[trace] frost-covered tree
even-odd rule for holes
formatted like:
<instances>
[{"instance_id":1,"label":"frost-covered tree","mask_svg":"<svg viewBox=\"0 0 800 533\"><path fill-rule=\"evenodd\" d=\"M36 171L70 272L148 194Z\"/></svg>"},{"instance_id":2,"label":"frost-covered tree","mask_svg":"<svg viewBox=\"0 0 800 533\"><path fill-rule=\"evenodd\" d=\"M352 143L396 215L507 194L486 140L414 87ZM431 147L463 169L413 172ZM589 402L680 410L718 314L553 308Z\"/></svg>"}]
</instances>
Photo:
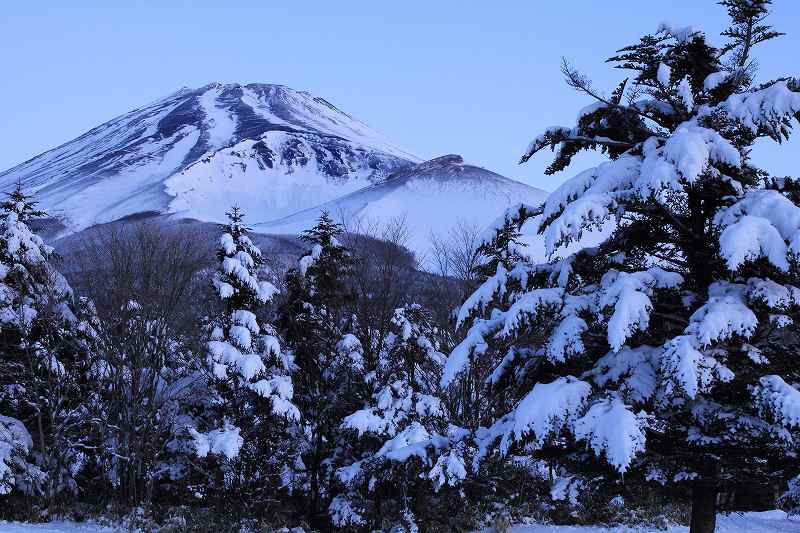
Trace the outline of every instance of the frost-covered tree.
<instances>
[{"instance_id":1,"label":"frost-covered tree","mask_svg":"<svg viewBox=\"0 0 800 533\"><path fill-rule=\"evenodd\" d=\"M314 226L299 237L311 247L309 252L300 258L298 266L288 272L286 277L287 295L281 310L280 326L287 344L291 349L298 369L295 378L298 406L302 414L301 453L292 472L293 484L302 495L307 519L313 524L328 527L328 508L333 495L331 491L337 467L349 461L343 441L346 432L341 428L342 419L360 407L367 394L362 343L352 332L355 328L353 313L355 294L351 287L352 259L350 252L339 240L343 230L325 211Z\"/></svg>"},{"instance_id":2,"label":"frost-covered tree","mask_svg":"<svg viewBox=\"0 0 800 533\"><path fill-rule=\"evenodd\" d=\"M278 291L272 283L258 278L264 260L260 250L250 239L240 210L235 207L228 214L229 222L223 226L218 249L219 267L213 278L213 285L222 302L222 311L208 323L209 336L205 361L211 392L206 411L198 414L195 420L198 427L190 427L198 457L206 459L208 476L206 489L218 498L236 495L239 502L265 513L281 483L280 476L288 456L286 433L288 425L299 418L299 412L293 401L294 389L291 376L293 366L291 357L281 349L277 333L272 325L259 319L265 306Z\"/></svg>"},{"instance_id":3,"label":"frost-covered tree","mask_svg":"<svg viewBox=\"0 0 800 533\"><path fill-rule=\"evenodd\" d=\"M77 480L87 463L87 452L93 448L96 400L92 369L98 354L98 321L89 302L75 298L69 285L52 263L56 257L53 249L32 232L28 225L31 220L44 214L19 186L0 205L0 410L8 423L10 413L18 422L3 425L14 441L28 451L30 464L36 466L24 488L30 494L43 497L45 506L53 506L57 497L78 491Z\"/></svg>"},{"instance_id":4,"label":"frost-covered tree","mask_svg":"<svg viewBox=\"0 0 800 533\"><path fill-rule=\"evenodd\" d=\"M794 472L800 426L800 368L796 362L800 308L800 210L795 180L772 178L752 161L750 149L758 139L785 141L800 112L800 82L789 77L755 84L752 46L777 35L763 23L769 1L733 0L724 2L732 21L724 48L714 48L700 30L663 25L611 59L620 68L633 71L634 79L623 81L608 98L593 88L589 80L565 63L567 83L596 100L581 111L575 126L551 128L533 141L521 160L525 161L548 146L557 152L548 174L567 168L576 153L592 148L606 155L608 160L573 177L552 193L542 207L518 219L538 229L553 260L545 264L496 261L496 271L463 305L458 320L470 325L465 339L448 358L442 383L449 386L486 355L502 356L487 382L497 411L490 425L475 432L486 452L530 453L579 470L692 490L692 533L713 531L717 493L744 490L752 484L779 482ZM564 248L588 230L605 227L609 234L599 246L569 254Z\"/></svg>"},{"instance_id":5,"label":"frost-covered tree","mask_svg":"<svg viewBox=\"0 0 800 533\"><path fill-rule=\"evenodd\" d=\"M373 392L365 407L346 417L342 425L354 431L360 450L357 461L338 469L337 476L346 489L332 501L330 508L334 527L368 526L372 531L392 524L411 532L424 523L447 524L449 517L441 512L447 506L439 489L459 486L466 474L464 446L452 446L448 430L459 433L448 425L449 418L439 383L445 356L441 353L438 338L442 333L434 326L430 313L417 304L411 304L395 310L391 329L376 368L366 376Z\"/></svg>"}]
</instances>

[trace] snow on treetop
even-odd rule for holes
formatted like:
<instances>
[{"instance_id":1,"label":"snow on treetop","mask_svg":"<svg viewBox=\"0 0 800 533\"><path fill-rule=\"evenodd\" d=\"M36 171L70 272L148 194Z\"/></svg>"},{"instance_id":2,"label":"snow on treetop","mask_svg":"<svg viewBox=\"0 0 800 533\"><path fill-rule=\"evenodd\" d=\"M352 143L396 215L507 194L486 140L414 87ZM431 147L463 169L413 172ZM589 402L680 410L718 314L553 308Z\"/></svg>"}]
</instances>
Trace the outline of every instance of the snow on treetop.
<instances>
[{"instance_id":1,"label":"snow on treetop","mask_svg":"<svg viewBox=\"0 0 800 533\"><path fill-rule=\"evenodd\" d=\"M466 478L467 472L463 459L453 448L446 454L440 455L433 467L428 474L429 479L433 480L437 490L445 485L455 486L462 480Z\"/></svg>"},{"instance_id":2,"label":"snow on treetop","mask_svg":"<svg viewBox=\"0 0 800 533\"><path fill-rule=\"evenodd\" d=\"M645 198L651 193L656 193L666 187L678 188L679 179L691 184L696 182L702 173L708 171L715 172L712 163L720 163L737 167L741 165L741 153L715 130L698 125L695 121L687 121L679 126L662 144L657 137L652 137L644 144L645 158L640 172L646 177L637 180L636 187Z\"/></svg>"},{"instance_id":3,"label":"snow on treetop","mask_svg":"<svg viewBox=\"0 0 800 533\"><path fill-rule=\"evenodd\" d=\"M0 229L2 239L5 245L5 250L3 250L10 258L29 264L40 264L46 261L53 253L53 248L45 244L41 238L30 230L24 222L20 221L18 213L12 211L4 214Z\"/></svg>"},{"instance_id":4,"label":"snow on treetop","mask_svg":"<svg viewBox=\"0 0 800 533\"><path fill-rule=\"evenodd\" d=\"M479 450L476 461L487 454L490 448L499 440L499 451L505 455L514 442L531 437L538 447L543 445L547 439L558 436L561 431L574 429L573 424L585 407L592 390L591 385L572 376L566 376L549 383L538 383L527 393L513 410L497 420L488 428L479 428L475 435Z\"/></svg>"},{"instance_id":5,"label":"snow on treetop","mask_svg":"<svg viewBox=\"0 0 800 533\"><path fill-rule=\"evenodd\" d=\"M502 329L496 334L501 337L509 335L523 324L529 317L542 307L551 306L559 306L563 300L563 289L559 288L545 288L527 292L522 295L515 301L504 315Z\"/></svg>"},{"instance_id":6,"label":"snow on treetop","mask_svg":"<svg viewBox=\"0 0 800 533\"><path fill-rule=\"evenodd\" d=\"M427 460L427 447L430 443L431 439L431 434L427 431L423 425L416 421L414 421L408 426L392 438L386 441L377 453L378 456L383 456L396 461L403 462L415 455L425 461Z\"/></svg>"},{"instance_id":7,"label":"snow on treetop","mask_svg":"<svg viewBox=\"0 0 800 533\"><path fill-rule=\"evenodd\" d=\"M705 79L703 85L705 91L711 91L723 83L727 81L731 74L731 73L724 71L719 71L708 75Z\"/></svg>"},{"instance_id":8,"label":"snow on treetop","mask_svg":"<svg viewBox=\"0 0 800 533\"><path fill-rule=\"evenodd\" d=\"M231 315L231 319L234 324L245 326L254 334L258 334L260 330L255 314L252 311L239 309L241 310L234 310Z\"/></svg>"},{"instance_id":9,"label":"snow on treetop","mask_svg":"<svg viewBox=\"0 0 800 533\"><path fill-rule=\"evenodd\" d=\"M685 42L690 40L696 36L704 36L703 31L693 26L677 26L669 22L661 22L657 28L656 33L662 33L670 36L680 42Z\"/></svg>"},{"instance_id":10,"label":"snow on treetop","mask_svg":"<svg viewBox=\"0 0 800 533\"><path fill-rule=\"evenodd\" d=\"M336 346L337 351L344 354L348 354L354 352L361 352L363 349L360 341L355 335L347 333L338 342Z\"/></svg>"},{"instance_id":11,"label":"snow on treetop","mask_svg":"<svg viewBox=\"0 0 800 533\"><path fill-rule=\"evenodd\" d=\"M205 434L201 434L190 427L190 432L194 440L198 457L204 457L210 453L223 455L230 459L236 458L243 444L243 440L240 434L240 429L226 424L225 428L211 431Z\"/></svg>"},{"instance_id":12,"label":"snow on treetop","mask_svg":"<svg viewBox=\"0 0 800 533\"><path fill-rule=\"evenodd\" d=\"M661 347L645 345L633 348L627 346L618 351L612 351L600 358L595 366L585 377L591 377L592 381L601 387L607 387L612 384L616 384L620 393L633 402L641 403L652 397L656 390L657 384L657 375L660 356L662 351Z\"/></svg>"},{"instance_id":13,"label":"snow on treetop","mask_svg":"<svg viewBox=\"0 0 800 533\"><path fill-rule=\"evenodd\" d=\"M673 288L683 283L683 278L679 274L666 272L655 266L648 271L630 273L610 270L604 275L601 282L602 288L599 304L601 308L611 307L613 311L608 324L608 337L609 345L616 351L622 347L627 339L637 330L646 330L649 322L649 315L652 305L649 298L654 288Z\"/></svg>"},{"instance_id":14,"label":"snow on treetop","mask_svg":"<svg viewBox=\"0 0 800 533\"><path fill-rule=\"evenodd\" d=\"M494 276L490 277L471 294L458 310L456 326L459 329L468 317L476 311L483 311L496 295L505 291L505 286L507 279L507 273L502 264L498 264L497 270Z\"/></svg>"},{"instance_id":15,"label":"snow on treetop","mask_svg":"<svg viewBox=\"0 0 800 533\"><path fill-rule=\"evenodd\" d=\"M479 355L485 351L488 347L486 337L493 333L495 333L502 327L504 315L498 310L491 319L487 320L483 319L477 319L467 333L465 338L453 349L448 357L444 367L441 382L442 387L446 387L455 380L458 375L469 365L470 357L473 354Z\"/></svg>"},{"instance_id":16,"label":"snow on treetop","mask_svg":"<svg viewBox=\"0 0 800 533\"><path fill-rule=\"evenodd\" d=\"M309 254L305 255L299 259L299 270L300 274L304 277L307 271L320 257L322 253L323 249L322 245L318 244L314 244Z\"/></svg>"},{"instance_id":17,"label":"snow on treetop","mask_svg":"<svg viewBox=\"0 0 800 533\"><path fill-rule=\"evenodd\" d=\"M485 226L483 231L480 236L478 244L483 245L490 244L495 237L497 233L501 228L508 223L512 223L521 213L533 215L541 212L541 207L537 205L522 203L517 203L507 207L499 217L495 218L492 222Z\"/></svg>"},{"instance_id":18,"label":"snow on treetop","mask_svg":"<svg viewBox=\"0 0 800 533\"><path fill-rule=\"evenodd\" d=\"M664 86L670 86L671 71L670 67L664 63L660 63L657 72L656 76L659 82Z\"/></svg>"},{"instance_id":19,"label":"snow on treetop","mask_svg":"<svg viewBox=\"0 0 800 533\"><path fill-rule=\"evenodd\" d=\"M550 383L537 383L533 388L520 402L514 411L513 422L513 432L518 440L527 434L532 434L541 445L548 437L558 433L566 425L571 423L584 406L587 399L591 393L591 387L589 383L570 377L561 377Z\"/></svg>"},{"instance_id":20,"label":"snow on treetop","mask_svg":"<svg viewBox=\"0 0 800 533\"><path fill-rule=\"evenodd\" d=\"M734 335L738 335L747 338L755 331L758 321L755 315L746 305L744 298L746 286L724 282L716 282L708 289L708 301L690 316L690 325L685 329L686 333L695 335L699 343L703 346L707 346L714 342L727 339Z\"/></svg>"},{"instance_id":21,"label":"snow on treetop","mask_svg":"<svg viewBox=\"0 0 800 533\"><path fill-rule=\"evenodd\" d=\"M16 484L16 478L15 471L33 445L32 437L21 421L4 415L0 415L0 495L9 494Z\"/></svg>"},{"instance_id":22,"label":"snow on treetop","mask_svg":"<svg viewBox=\"0 0 800 533\"><path fill-rule=\"evenodd\" d=\"M796 287L783 285L769 279L751 278L747 282L747 299L753 302L758 302L772 309L784 309L791 305L795 305L800 304L800 290Z\"/></svg>"},{"instance_id":23,"label":"snow on treetop","mask_svg":"<svg viewBox=\"0 0 800 533\"><path fill-rule=\"evenodd\" d=\"M330 503L328 511L334 526L342 528L350 526L360 526L366 523L364 518L352 505L349 499L344 495L337 495Z\"/></svg>"}]
</instances>

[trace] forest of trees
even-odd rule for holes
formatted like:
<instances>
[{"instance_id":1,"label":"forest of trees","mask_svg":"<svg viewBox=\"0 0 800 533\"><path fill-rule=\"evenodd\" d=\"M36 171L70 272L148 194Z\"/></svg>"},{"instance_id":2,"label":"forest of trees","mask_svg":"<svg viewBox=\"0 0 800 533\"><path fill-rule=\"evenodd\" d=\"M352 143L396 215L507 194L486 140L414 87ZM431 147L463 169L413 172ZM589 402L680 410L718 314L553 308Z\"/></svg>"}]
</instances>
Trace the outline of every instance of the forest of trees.
<instances>
[{"instance_id":1,"label":"forest of trees","mask_svg":"<svg viewBox=\"0 0 800 533\"><path fill-rule=\"evenodd\" d=\"M531 143L522 162L548 147L556 153L547 173L564 171L581 150L596 150L606 160L566 181L540 206L516 205L486 231L462 224L446 235L434 236L426 269L403 246L408 234L403 220L347 228L327 212L298 239L304 251L287 266L276 250L262 249L235 205L216 235L146 222L97 229L62 258L30 228L43 213L20 186L0 204L0 519L105 516L177 530L268 531L468 531L491 524L498 532L521 516L561 523L690 523L691 533L713 533L717 511L800 506L800 331L800 181L772 175L750 156L754 143L786 141L800 115L800 79L757 80L756 45L780 36L766 22L769 0L723 0L731 23L717 46L699 29L663 25L607 60L629 75L607 96L567 62L562 67L568 85L592 100L572 126L550 128ZM539 264L527 256L522 234L542 237L551 260ZM608 235L596 248L575 246L587 230Z\"/></svg>"}]
</instances>

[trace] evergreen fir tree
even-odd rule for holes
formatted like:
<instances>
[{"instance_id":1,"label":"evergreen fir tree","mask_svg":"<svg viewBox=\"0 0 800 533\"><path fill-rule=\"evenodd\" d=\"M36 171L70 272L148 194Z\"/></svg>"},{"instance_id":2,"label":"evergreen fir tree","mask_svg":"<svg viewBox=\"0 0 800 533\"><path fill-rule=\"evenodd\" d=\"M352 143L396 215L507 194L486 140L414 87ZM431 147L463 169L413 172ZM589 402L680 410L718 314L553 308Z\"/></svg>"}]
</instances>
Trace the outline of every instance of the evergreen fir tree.
<instances>
[{"instance_id":1,"label":"evergreen fir tree","mask_svg":"<svg viewBox=\"0 0 800 533\"><path fill-rule=\"evenodd\" d=\"M293 366L291 357L281 349L277 333L272 325L259 320L264 305L271 301L278 291L272 283L259 279L259 271L263 263L261 251L250 239L240 210L235 206L228 214L229 223L223 225L217 253L220 265L213 279L213 285L223 304L223 311L208 324L209 336L205 361L211 388L208 411L197 416L197 428L191 428L198 456L207 459L209 476L207 488L221 505L226 505L232 495L253 512L267 513L282 482L280 477L289 453L286 432L290 422L299 419L299 412L293 401L294 389L291 376Z\"/></svg>"},{"instance_id":2,"label":"evergreen fir tree","mask_svg":"<svg viewBox=\"0 0 800 533\"><path fill-rule=\"evenodd\" d=\"M444 506L442 488L457 487L467 474L462 446L451 447L449 418L439 383L444 356L439 350L439 331L433 324L429 313L416 303L395 310L392 326L376 369L366 376L373 391L367 406L343 419L343 426L354 431L361 450L358 460L338 470L337 476L347 489L333 501L330 510L336 527L365 525L374 530L398 523L398 531L411 531L419 525L447 522L440 514Z\"/></svg>"},{"instance_id":3,"label":"evergreen fir tree","mask_svg":"<svg viewBox=\"0 0 800 533\"><path fill-rule=\"evenodd\" d=\"M79 477L88 463L86 452L94 448L96 393L93 371L99 352L99 323L89 302L75 298L69 285L52 263L57 255L27 226L33 219L45 215L18 185L0 205L0 354L0 412L13 414L17 422L5 425L29 453L35 471L31 470L23 487L28 493L41 496L48 508L57 503L57 498L77 492Z\"/></svg>"},{"instance_id":4,"label":"evergreen fir tree","mask_svg":"<svg viewBox=\"0 0 800 533\"><path fill-rule=\"evenodd\" d=\"M520 239L522 235L522 227L532 218L541 214L541 210L536 207L523 204L519 204L506 210L503 216L493 224L486 239L479 244L478 251L481 257L481 261L477 269L481 283L496 273L499 265L509 271L516 264L525 258L521 250L525 247Z\"/></svg>"},{"instance_id":5,"label":"evergreen fir tree","mask_svg":"<svg viewBox=\"0 0 800 533\"><path fill-rule=\"evenodd\" d=\"M565 169L580 150L597 149L609 159L567 181L544 202L538 228L553 259L540 265L522 261L510 269L502 264L465 303L460 315L471 324L465 339L448 358L442 384L449 385L486 354L506 353L492 374L491 398L498 410L490 425L474 433L483 450L547 457L576 473L601 474L618 483L644 482L692 491L691 533L714 531L717 493L749 490L756 484L784 481L798 470L795 463L800 426L800 369L794 360L799 341L796 324L800 316L800 209L793 181L772 179L751 160L750 148L757 139L785 140L800 112L800 84L791 77L753 85L752 46L778 35L762 23L770 2L743 0L723 2L734 22L725 35L732 40L721 50L713 47L700 30L662 25L657 33L619 51L610 61L637 74L631 84L624 80L609 98L600 95L586 78L565 63L567 83L597 101L581 111L576 126L551 128L532 142L522 161L548 147L558 151L548 173ZM564 246L612 220L615 230L599 246L568 255Z\"/></svg>"},{"instance_id":6,"label":"evergreen fir tree","mask_svg":"<svg viewBox=\"0 0 800 533\"><path fill-rule=\"evenodd\" d=\"M303 426L299 436L302 442L300 455L293 473L294 483L303 495L307 520L315 526L327 527L329 505L334 495L331 491L336 469L348 461L347 451L343 444L345 432L340 426L343 418L357 409L366 396L365 372L362 345L352 332L355 328L353 316L354 292L348 286L352 269L352 254L338 241L343 229L324 211L315 226L299 237L311 246L310 252L300 258L298 267L289 271L286 278L287 296L281 311L280 325L287 343L291 348L298 369L296 375L297 402L302 414Z\"/></svg>"}]
</instances>

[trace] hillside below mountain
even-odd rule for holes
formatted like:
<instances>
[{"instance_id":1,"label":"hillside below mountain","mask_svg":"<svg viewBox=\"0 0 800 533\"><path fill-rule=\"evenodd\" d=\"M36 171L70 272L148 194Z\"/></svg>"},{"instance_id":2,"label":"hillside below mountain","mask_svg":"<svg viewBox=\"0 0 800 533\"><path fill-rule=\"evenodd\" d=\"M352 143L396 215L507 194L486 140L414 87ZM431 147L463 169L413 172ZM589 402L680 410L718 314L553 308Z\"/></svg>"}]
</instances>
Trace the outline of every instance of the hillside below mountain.
<instances>
[{"instance_id":1,"label":"hillside below mountain","mask_svg":"<svg viewBox=\"0 0 800 533\"><path fill-rule=\"evenodd\" d=\"M297 233L311 226L324 209L351 227L368 226L373 224L403 218L408 230L408 246L419 254L429 248L431 235L446 236L449 231L459 224L466 224L481 228L494 220L507 207L518 203L539 204L546 198L547 193L477 166L466 164L460 155L447 155L393 173L386 180L314 207L277 220L257 224L253 227L258 232L285 234Z\"/></svg>"}]
</instances>

